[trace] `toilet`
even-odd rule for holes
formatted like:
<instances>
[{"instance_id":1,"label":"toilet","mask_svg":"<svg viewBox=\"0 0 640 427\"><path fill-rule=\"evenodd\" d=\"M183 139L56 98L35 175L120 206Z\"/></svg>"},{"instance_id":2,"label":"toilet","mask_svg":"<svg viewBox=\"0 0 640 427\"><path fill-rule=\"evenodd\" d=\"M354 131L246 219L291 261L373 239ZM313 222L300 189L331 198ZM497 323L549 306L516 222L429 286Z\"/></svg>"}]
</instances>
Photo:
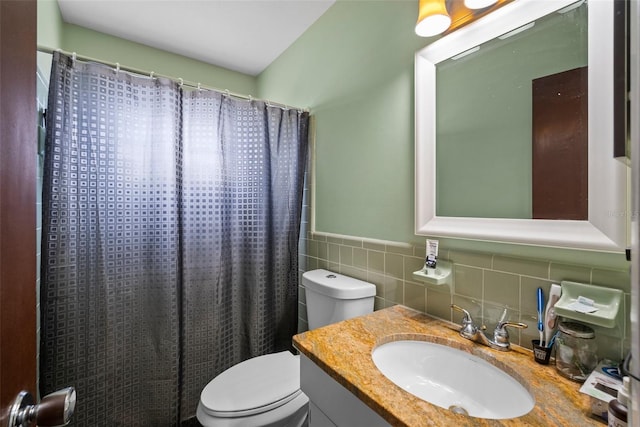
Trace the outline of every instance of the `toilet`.
<instances>
[{"instance_id":1,"label":"toilet","mask_svg":"<svg viewBox=\"0 0 640 427\"><path fill-rule=\"evenodd\" d=\"M201 394L197 410L197 419L204 427L300 427L308 425L308 412L309 400L300 388L299 356L286 351L252 358L235 365L221 373L206 385ZM305 288L309 328L314 329L333 323L369 313L373 311L375 288L373 284L322 269L303 273L302 282Z\"/></svg>"}]
</instances>

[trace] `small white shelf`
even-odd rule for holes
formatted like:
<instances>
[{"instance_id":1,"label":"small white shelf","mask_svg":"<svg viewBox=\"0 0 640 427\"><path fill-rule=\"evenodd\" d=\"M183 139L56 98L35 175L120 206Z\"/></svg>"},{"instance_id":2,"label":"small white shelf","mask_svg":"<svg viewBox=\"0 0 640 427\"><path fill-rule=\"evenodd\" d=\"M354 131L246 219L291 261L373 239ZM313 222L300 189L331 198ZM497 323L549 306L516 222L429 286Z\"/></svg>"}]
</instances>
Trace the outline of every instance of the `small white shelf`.
<instances>
[{"instance_id":1,"label":"small white shelf","mask_svg":"<svg viewBox=\"0 0 640 427\"><path fill-rule=\"evenodd\" d=\"M567 281L561 281L562 295L554 307L556 314L571 319L607 328L613 328L619 325L619 318L622 312L620 308L623 298L624 293L620 290L580 283ZM590 313L584 313L576 311L571 308L580 296L594 300L593 306L597 311Z\"/></svg>"},{"instance_id":2,"label":"small white shelf","mask_svg":"<svg viewBox=\"0 0 640 427\"><path fill-rule=\"evenodd\" d=\"M418 281L437 286L449 286L452 282L452 263L447 261L439 260L437 262L436 268L427 268L425 267L421 270L413 272L413 278Z\"/></svg>"}]
</instances>

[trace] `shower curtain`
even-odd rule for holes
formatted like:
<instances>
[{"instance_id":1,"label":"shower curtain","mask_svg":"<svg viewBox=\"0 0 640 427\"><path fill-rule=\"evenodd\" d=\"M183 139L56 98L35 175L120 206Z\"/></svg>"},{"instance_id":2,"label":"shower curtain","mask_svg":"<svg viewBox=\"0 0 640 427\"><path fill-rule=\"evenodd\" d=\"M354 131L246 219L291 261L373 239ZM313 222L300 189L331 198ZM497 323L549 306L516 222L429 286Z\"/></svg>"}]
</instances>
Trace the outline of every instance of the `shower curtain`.
<instances>
[{"instance_id":1,"label":"shower curtain","mask_svg":"<svg viewBox=\"0 0 640 427\"><path fill-rule=\"evenodd\" d=\"M40 390L43 395L66 386L76 386L78 400L73 426L174 426L194 416L202 387L219 373L246 358L290 348L297 321L297 254L303 178L307 152L308 113L267 106L264 102L239 100L216 92L186 90L170 80L131 75L99 64L85 63L55 52L50 83L43 193L43 216L40 357Z\"/></svg>"}]
</instances>

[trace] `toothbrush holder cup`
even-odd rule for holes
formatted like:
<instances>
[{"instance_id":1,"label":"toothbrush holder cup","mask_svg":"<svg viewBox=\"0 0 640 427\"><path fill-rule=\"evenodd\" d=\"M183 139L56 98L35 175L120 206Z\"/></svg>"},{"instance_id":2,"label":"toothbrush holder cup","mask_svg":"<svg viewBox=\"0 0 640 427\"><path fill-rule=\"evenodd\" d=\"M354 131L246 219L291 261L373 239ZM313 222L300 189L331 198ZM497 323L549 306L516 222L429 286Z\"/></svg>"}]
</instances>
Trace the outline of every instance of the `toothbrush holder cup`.
<instances>
[{"instance_id":1,"label":"toothbrush holder cup","mask_svg":"<svg viewBox=\"0 0 640 427\"><path fill-rule=\"evenodd\" d=\"M540 345L540 340L532 340L534 359L537 363L545 365L549 364L550 357L551 355L552 347L547 347Z\"/></svg>"}]
</instances>

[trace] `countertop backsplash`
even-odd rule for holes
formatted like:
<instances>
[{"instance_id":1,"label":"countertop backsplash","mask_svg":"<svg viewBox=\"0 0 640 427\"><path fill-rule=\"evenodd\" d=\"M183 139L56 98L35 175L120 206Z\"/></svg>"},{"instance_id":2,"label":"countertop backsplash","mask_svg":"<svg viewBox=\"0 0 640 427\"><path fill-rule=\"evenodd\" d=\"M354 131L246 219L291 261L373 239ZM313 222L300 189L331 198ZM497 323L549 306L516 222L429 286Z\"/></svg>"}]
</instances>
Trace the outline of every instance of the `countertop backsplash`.
<instances>
[{"instance_id":1,"label":"countertop backsplash","mask_svg":"<svg viewBox=\"0 0 640 427\"><path fill-rule=\"evenodd\" d=\"M440 248L438 259L451 261L453 265L453 278L451 286L434 287L414 280L412 273L423 268L425 257L425 246L408 243L375 242L355 237L337 237L309 231L304 216L300 244L299 266L300 276L304 271L323 268L373 283L376 287L375 310L401 304L441 319L460 323L460 314L450 309L450 304L454 303L470 311L476 322L485 324L491 331L506 307L508 319L525 323L530 326L526 329L512 331L512 342L531 349L531 340L538 338L536 310L536 289L541 286L547 296L552 283L568 280L620 289L625 293L624 304L624 326L610 329L595 326L599 358L623 359L630 347L629 314L630 299L629 272L624 270L610 270L586 266L557 263L551 260L539 260L484 253L468 252ZM299 332L308 330L304 287L301 283L299 297ZM305 209L307 217L309 209L306 205Z\"/></svg>"}]
</instances>

